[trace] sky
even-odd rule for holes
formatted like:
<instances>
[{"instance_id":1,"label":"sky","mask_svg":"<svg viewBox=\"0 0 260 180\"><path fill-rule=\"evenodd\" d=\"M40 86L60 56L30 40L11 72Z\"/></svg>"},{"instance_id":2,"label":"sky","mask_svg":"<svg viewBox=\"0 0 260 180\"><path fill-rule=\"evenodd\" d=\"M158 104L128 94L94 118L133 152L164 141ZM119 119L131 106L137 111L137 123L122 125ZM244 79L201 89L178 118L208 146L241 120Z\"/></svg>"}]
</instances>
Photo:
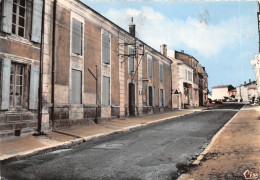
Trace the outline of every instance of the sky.
<instances>
[{"instance_id":1,"label":"sky","mask_svg":"<svg viewBox=\"0 0 260 180\"><path fill-rule=\"evenodd\" d=\"M150 46L159 51L162 44L167 44L167 48L179 51L184 50L184 52L191 55L197 59L201 65L205 67L208 74L209 89L214 86L231 84L234 86L238 86L246 81L255 80L255 76L253 68L250 62L258 52L258 38L257 15L257 1L175 1L157 0L121 1L83 0L81 1L127 31L132 16L136 25L136 36Z\"/></svg>"}]
</instances>

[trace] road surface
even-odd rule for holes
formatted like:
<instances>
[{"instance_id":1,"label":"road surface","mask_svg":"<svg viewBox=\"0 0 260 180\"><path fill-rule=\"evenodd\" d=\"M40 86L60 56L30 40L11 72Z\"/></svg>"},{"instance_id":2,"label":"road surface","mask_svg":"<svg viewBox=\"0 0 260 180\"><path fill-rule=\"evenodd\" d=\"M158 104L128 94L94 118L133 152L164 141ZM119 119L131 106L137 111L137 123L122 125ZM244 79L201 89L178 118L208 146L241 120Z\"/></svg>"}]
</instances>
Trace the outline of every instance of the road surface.
<instances>
[{"instance_id":1,"label":"road surface","mask_svg":"<svg viewBox=\"0 0 260 180\"><path fill-rule=\"evenodd\" d=\"M182 117L176 118L135 130L84 143L67 149L59 150L48 153L25 158L21 160L1 165L1 176L7 179L55 179L59 180L70 179L125 179L133 180L138 179L176 179L180 173L184 172L186 165L193 161L203 150L209 143L211 138L217 133L220 128L236 114L243 105L241 104L232 104L231 103L221 105L215 109L202 111Z\"/></svg>"}]
</instances>

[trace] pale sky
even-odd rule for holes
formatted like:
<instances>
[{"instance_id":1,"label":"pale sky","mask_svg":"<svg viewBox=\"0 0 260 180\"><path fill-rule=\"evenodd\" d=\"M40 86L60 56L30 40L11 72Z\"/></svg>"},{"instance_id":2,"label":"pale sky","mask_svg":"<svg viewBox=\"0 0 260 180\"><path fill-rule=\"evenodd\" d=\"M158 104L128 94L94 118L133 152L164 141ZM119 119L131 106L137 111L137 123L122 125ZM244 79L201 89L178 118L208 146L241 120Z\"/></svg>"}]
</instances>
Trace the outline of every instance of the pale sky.
<instances>
[{"instance_id":1,"label":"pale sky","mask_svg":"<svg viewBox=\"0 0 260 180\"><path fill-rule=\"evenodd\" d=\"M258 52L257 13L257 1L165 1L140 0L138 1L107 1L81 0L87 5L124 29L128 31L128 26L130 22L130 18L134 16L134 22L136 26L137 37L155 49L159 51L161 44L167 44L168 49L174 49L178 51L184 50L184 52L193 56L205 67L209 77L209 88L218 85L231 84L236 87L249 79L255 80L254 70L250 62Z\"/></svg>"}]
</instances>

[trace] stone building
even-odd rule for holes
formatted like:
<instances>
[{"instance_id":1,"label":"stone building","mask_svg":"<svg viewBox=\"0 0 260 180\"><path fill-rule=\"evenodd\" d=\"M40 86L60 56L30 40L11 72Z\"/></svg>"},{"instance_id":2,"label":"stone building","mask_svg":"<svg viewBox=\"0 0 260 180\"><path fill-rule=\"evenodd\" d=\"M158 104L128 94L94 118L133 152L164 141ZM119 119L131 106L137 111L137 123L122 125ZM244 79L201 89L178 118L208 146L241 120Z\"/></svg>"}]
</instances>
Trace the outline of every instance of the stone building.
<instances>
[{"instance_id":1,"label":"stone building","mask_svg":"<svg viewBox=\"0 0 260 180\"><path fill-rule=\"evenodd\" d=\"M245 80L244 84L242 84L236 88L237 92L236 95L236 99L241 100L239 99L243 99L243 102L248 102L252 100L254 96L255 99L259 97L257 91L257 85L256 81L251 81L250 78L248 84Z\"/></svg>"},{"instance_id":2,"label":"stone building","mask_svg":"<svg viewBox=\"0 0 260 180\"><path fill-rule=\"evenodd\" d=\"M165 54L157 51L135 37L135 26L133 22L129 25L130 33L124 30L80 1L76 0L2 0L1 5L1 29L0 33L1 85L1 107L0 116L1 138L26 134L35 132L42 133L49 130L90 123L126 116L156 113L172 109L172 82L171 69L172 61Z\"/></svg>"},{"instance_id":3,"label":"stone building","mask_svg":"<svg viewBox=\"0 0 260 180\"><path fill-rule=\"evenodd\" d=\"M212 87L212 100L220 100L224 99L224 98L229 96L229 91L234 90L232 89L236 89L231 85L218 85L220 86L216 86Z\"/></svg>"},{"instance_id":4,"label":"stone building","mask_svg":"<svg viewBox=\"0 0 260 180\"><path fill-rule=\"evenodd\" d=\"M44 19L43 7L49 8L47 2L44 6L42 0L2 0L0 6L0 57L1 63L0 71L1 75L0 84L0 139L4 139L8 137L19 136L22 134L30 134L41 128L41 124L39 120L46 117L42 114L42 107L41 102L38 101L39 91L41 94L43 85L42 80L43 76L39 76L44 72L42 68L44 60L42 59L50 57L44 54L42 42L43 41L42 36L46 27L50 28L50 23ZM42 22L45 21L43 29L42 28ZM47 37L50 32L46 32Z\"/></svg>"}]
</instances>

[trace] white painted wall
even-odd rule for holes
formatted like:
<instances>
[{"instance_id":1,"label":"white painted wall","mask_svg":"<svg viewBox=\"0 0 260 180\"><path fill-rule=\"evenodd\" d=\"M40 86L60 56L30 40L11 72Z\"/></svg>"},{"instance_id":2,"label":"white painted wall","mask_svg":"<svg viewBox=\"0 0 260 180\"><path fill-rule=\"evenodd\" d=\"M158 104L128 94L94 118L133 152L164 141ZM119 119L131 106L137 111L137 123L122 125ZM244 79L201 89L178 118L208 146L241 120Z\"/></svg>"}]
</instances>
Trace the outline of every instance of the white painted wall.
<instances>
[{"instance_id":1,"label":"white painted wall","mask_svg":"<svg viewBox=\"0 0 260 180\"><path fill-rule=\"evenodd\" d=\"M228 97L228 87L224 87L222 88L216 88L212 89L212 100L219 99L224 99L224 96Z\"/></svg>"}]
</instances>

